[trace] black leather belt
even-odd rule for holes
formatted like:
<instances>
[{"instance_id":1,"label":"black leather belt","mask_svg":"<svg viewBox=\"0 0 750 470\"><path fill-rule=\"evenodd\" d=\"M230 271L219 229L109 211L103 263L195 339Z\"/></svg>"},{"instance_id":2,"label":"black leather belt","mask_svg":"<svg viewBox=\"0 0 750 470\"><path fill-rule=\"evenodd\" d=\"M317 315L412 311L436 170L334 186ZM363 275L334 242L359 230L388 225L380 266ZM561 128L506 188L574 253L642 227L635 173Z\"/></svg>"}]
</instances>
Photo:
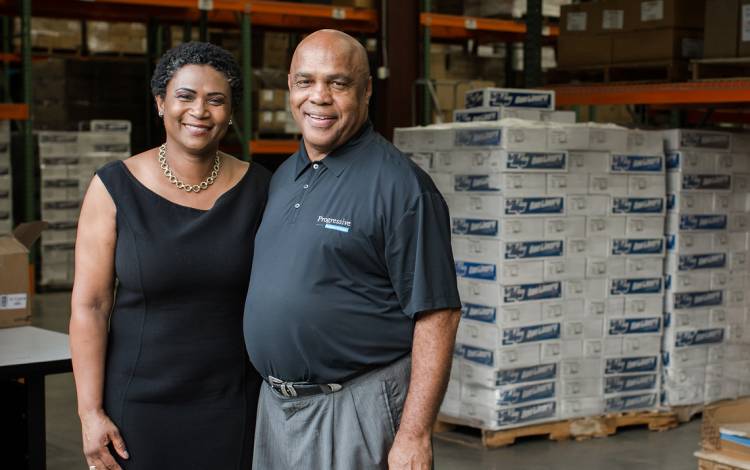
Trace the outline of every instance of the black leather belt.
<instances>
[{"instance_id":1,"label":"black leather belt","mask_svg":"<svg viewBox=\"0 0 750 470\"><path fill-rule=\"evenodd\" d=\"M269 375L267 382L272 388L283 396L289 398L311 396L323 393L333 393L343 389L342 385L333 383L329 384L314 384L302 382L286 382Z\"/></svg>"}]
</instances>

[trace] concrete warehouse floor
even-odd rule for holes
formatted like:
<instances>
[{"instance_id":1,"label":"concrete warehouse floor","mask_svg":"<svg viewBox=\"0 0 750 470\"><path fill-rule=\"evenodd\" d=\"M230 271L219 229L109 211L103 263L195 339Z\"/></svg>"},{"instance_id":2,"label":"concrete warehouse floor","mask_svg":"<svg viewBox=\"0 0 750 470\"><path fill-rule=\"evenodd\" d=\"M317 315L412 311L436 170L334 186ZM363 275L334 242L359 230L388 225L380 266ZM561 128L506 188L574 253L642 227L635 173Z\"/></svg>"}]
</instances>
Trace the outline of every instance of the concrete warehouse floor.
<instances>
[{"instance_id":1,"label":"concrete warehouse floor","mask_svg":"<svg viewBox=\"0 0 750 470\"><path fill-rule=\"evenodd\" d=\"M658 433L640 429L626 430L612 437L581 442L554 442L543 439L528 439L509 447L493 450L477 449L435 441L436 466L437 470L460 469L545 470L634 470L684 470L697 468L697 463L692 454L698 448L700 421L695 420L688 424L667 432ZM47 377L47 442L48 470L71 470L86 469L86 464L81 451L81 441L72 374L61 374ZM67 333L70 293L46 293L35 296L33 322L35 326Z\"/></svg>"}]
</instances>

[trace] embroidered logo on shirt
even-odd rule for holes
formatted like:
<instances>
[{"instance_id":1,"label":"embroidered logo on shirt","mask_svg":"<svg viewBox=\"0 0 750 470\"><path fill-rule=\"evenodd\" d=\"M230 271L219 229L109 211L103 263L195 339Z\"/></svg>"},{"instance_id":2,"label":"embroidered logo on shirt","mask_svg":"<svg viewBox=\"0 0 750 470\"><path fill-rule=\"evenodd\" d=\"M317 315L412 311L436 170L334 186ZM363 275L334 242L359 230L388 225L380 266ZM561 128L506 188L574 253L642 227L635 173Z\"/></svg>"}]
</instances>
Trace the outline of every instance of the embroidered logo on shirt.
<instances>
[{"instance_id":1,"label":"embroidered logo on shirt","mask_svg":"<svg viewBox=\"0 0 750 470\"><path fill-rule=\"evenodd\" d=\"M343 218L333 218L321 216L318 216L316 225L322 226L324 229L334 230L347 233L349 232L352 224L351 221Z\"/></svg>"}]
</instances>

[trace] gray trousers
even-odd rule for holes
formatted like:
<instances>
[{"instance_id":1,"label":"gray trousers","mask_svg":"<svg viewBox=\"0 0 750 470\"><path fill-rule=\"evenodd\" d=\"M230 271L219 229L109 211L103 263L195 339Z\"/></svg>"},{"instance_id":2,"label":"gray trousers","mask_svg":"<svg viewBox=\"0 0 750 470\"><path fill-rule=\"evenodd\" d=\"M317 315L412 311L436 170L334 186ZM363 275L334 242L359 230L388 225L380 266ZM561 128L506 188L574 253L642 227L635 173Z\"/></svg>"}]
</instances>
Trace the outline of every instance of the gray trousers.
<instances>
[{"instance_id":1,"label":"gray trousers","mask_svg":"<svg viewBox=\"0 0 750 470\"><path fill-rule=\"evenodd\" d=\"M387 469L387 458L399 425L410 377L411 357L407 356L389 365L372 371L342 384L343 388L337 392L306 397L285 398L266 383L262 384L256 426L253 468L259 470L281 469L340 470Z\"/></svg>"}]
</instances>

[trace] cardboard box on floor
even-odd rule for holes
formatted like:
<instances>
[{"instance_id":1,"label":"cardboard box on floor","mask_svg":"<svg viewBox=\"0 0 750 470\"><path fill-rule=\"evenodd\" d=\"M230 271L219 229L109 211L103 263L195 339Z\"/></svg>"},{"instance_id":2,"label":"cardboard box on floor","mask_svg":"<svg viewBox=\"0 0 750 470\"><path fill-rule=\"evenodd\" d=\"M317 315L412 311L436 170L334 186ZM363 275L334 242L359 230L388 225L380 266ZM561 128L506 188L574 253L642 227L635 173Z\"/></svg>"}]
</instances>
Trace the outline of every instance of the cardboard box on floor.
<instances>
[{"instance_id":1,"label":"cardboard box on floor","mask_svg":"<svg viewBox=\"0 0 750 470\"><path fill-rule=\"evenodd\" d=\"M32 222L19 225L14 231L12 236L0 237L0 327L10 327L28 325L31 320L31 304L30 300L31 288L28 268L29 264L28 255L30 248L39 237L41 233L47 226L47 222Z\"/></svg>"}]
</instances>

